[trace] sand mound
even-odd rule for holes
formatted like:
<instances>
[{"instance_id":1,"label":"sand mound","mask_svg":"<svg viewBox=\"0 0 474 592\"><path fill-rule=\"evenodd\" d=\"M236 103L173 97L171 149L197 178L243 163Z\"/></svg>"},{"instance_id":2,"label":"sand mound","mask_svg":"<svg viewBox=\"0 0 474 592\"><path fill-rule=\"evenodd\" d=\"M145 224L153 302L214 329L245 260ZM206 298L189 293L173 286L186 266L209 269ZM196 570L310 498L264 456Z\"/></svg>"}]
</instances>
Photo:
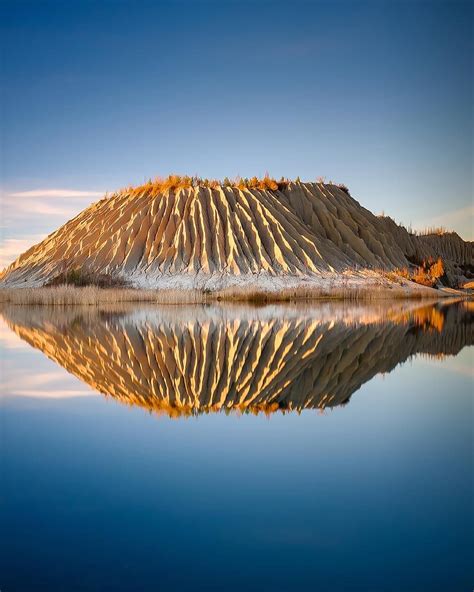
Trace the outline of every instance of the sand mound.
<instances>
[{"instance_id":1,"label":"sand mound","mask_svg":"<svg viewBox=\"0 0 474 592\"><path fill-rule=\"evenodd\" d=\"M359 307L357 323L349 307L292 309L275 306L261 308L219 307L139 308L129 312L114 313L91 309L65 309L61 314L48 307L3 307L2 315L11 328L23 339L96 390L122 402L175 416L222 410L259 411L296 410L322 408L345 404L356 390L377 374L391 371L397 364L418 353L433 355L457 354L464 346L474 344L472 316L466 304L452 306L414 306L410 308L383 310Z\"/></svg>"},{"instance_id":2,"label":"sand mound","mask_svg":"<svg viewBox=\"0 0 474 592\"><path fill-rule=\"evenodd\" d=\"M138 287L172 287L222 289L231 285L244 285L250 280L271 288L274 279L287 280L295 285L303 278L317 283L318 278L349 269L354 270L406 267L416 260L443 256L453 282L463 278L466 268L473 265L473 243L466 243L455 234L429 237L415 237L389 219L374 216L338 186L310 183L290 183L280 190L240 189L228 186L183 188L156 194L144 188L142 192L123 192L92 205L37 245L23 254L1 274L2 286L21 287L44 285L68 269L80 269L125 278Z\"/></svg>"}]
</instances>

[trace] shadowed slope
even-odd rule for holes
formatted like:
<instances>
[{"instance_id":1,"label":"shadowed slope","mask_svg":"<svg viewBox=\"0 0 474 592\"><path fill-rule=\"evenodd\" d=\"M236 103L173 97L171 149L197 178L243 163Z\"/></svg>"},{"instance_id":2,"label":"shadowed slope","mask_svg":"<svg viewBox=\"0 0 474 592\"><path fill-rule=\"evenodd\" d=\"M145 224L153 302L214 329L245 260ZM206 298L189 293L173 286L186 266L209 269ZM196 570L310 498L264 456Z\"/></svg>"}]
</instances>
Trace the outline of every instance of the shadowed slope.
<instances>
[{"instance_id":1,"label":"shadowed slope","mask_svg":"<svg viewBox=\"0 0 474 592\"><path fill-rule=\"evenodd\" d=\"M131 312L111 313L86 310L81 313L66 308L59 317L57 310L47 308L4 307L3 315L10 326L20 337L98 391L126 403L175 416L222 410L258 411L293 410L329 407L346 403L355 390L378 373L391 371L397 364L418 353L455 354L465 345L474 343L473 318L467 306L462 304L444 308L429 306L407 309L364 309L357 319L346 309L287 309L277 306L260 309L212 307L140 308Z\"/></svg>"}]
</instances>

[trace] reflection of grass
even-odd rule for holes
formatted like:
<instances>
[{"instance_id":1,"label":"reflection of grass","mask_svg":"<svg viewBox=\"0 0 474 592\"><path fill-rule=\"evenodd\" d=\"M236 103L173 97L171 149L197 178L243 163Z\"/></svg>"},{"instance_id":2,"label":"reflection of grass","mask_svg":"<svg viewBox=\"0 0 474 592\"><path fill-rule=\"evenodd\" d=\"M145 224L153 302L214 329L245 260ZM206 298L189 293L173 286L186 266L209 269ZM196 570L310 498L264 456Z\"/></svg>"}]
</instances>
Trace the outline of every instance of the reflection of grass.
<instances>
[{"instance_id":1,"label":"reflection of grass","mask_svg":"<svg viewBox=\"0 0 474 592\"><path fill-rule=\"evenodd\" d=\"M433 329L440 333L444 327L445 321L445 311L441 308L430 305L426 306L422 306L413 310L408 310L402 313L396 313L389 318L397 323L411 324L415 327L420 328L424 330Z\"/></svg>"},{"instance_id":2,"label":"reflection of grass","mask_svg":"<svg viewBox=\"0 0 474 592\"><path fill-rule=\"evenodd\" d=\"M329 288L309 287L284 288L278 291L267 291L253 287L232 287L220 291L167 289L153 290L126 288L100 288L96 286L81 287L70 285L36 288L0 289L0 303L9 303L21 305L94 305L103 303L144 302L168 304L187 303L205 303L218 301L237 302L249 302L257 305L275 302L290 302L300 300L369 300L407 298L432 298L436 294L431 290L420 289L409 291L403 287L394 287L390 285L375 286L371 283L365 287L333 287Z\"/></svg>"}]
</instances>

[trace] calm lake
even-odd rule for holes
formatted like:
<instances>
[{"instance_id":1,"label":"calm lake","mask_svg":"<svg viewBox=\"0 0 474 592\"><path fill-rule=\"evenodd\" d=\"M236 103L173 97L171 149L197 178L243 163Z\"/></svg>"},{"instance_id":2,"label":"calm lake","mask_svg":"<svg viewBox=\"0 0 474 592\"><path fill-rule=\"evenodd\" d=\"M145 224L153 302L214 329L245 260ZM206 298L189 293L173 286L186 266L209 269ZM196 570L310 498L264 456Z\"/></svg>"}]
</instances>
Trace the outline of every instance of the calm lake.
<instances>
[{"instance_id":1,"label":"calm lake","mask_svg":"<svg viewBox=\"0 0 474 592\"><path fill-rule=\"evenodd\" d=\"M5 305L0 309L0 333L2 374L1 425L0 591L52 591L247 590L264 591L470 591L474 588L473 469L474 303L440 303L394 302L375 305L174 306L36 307Z\"/></svg>"}]
</instances>

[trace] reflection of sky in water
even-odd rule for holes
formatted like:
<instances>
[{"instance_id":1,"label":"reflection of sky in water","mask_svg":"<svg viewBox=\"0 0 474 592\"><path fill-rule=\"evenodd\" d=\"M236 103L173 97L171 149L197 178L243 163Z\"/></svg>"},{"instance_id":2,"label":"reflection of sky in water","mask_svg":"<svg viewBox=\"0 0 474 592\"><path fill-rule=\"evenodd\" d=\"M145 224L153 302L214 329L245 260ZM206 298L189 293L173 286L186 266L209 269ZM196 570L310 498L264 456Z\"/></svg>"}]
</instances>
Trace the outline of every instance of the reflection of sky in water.
<instances>
[{"instance_id":1,"label":"reflection of sky in water","mask_svg":"<svg viewBox=\"0 0 474 592\"><path fill-rule=\"evenodd\" d=\"M36 398L63 398L92 395L96 395L93 390L81 381L68 374L59 366L33 349L12 331L8 327L4 320L0 318L0 338L1 356L0 365L2 377L1 384L3 396L15 395Z\"/></svg>"},{"instance_id":2,"label":"reflection of sky in water","mask_svg":"<svg viewBox=\"0 0 474 592\"><path fill-rule=\"evenodd\" d=\"M176 421L100 397L71 396L93 394L91 389L1 327L3 378L2 426L1 587L6 590L155 590L195 589L276 590L460 590L472 588L473 406L473 347L465 348L456 356L439 360L423 357L413 359L385 376L378 375L354 394L347 406L325 410L322 416L314 411L264 417L215 414Z\"/></svg>"}]
</instances>

